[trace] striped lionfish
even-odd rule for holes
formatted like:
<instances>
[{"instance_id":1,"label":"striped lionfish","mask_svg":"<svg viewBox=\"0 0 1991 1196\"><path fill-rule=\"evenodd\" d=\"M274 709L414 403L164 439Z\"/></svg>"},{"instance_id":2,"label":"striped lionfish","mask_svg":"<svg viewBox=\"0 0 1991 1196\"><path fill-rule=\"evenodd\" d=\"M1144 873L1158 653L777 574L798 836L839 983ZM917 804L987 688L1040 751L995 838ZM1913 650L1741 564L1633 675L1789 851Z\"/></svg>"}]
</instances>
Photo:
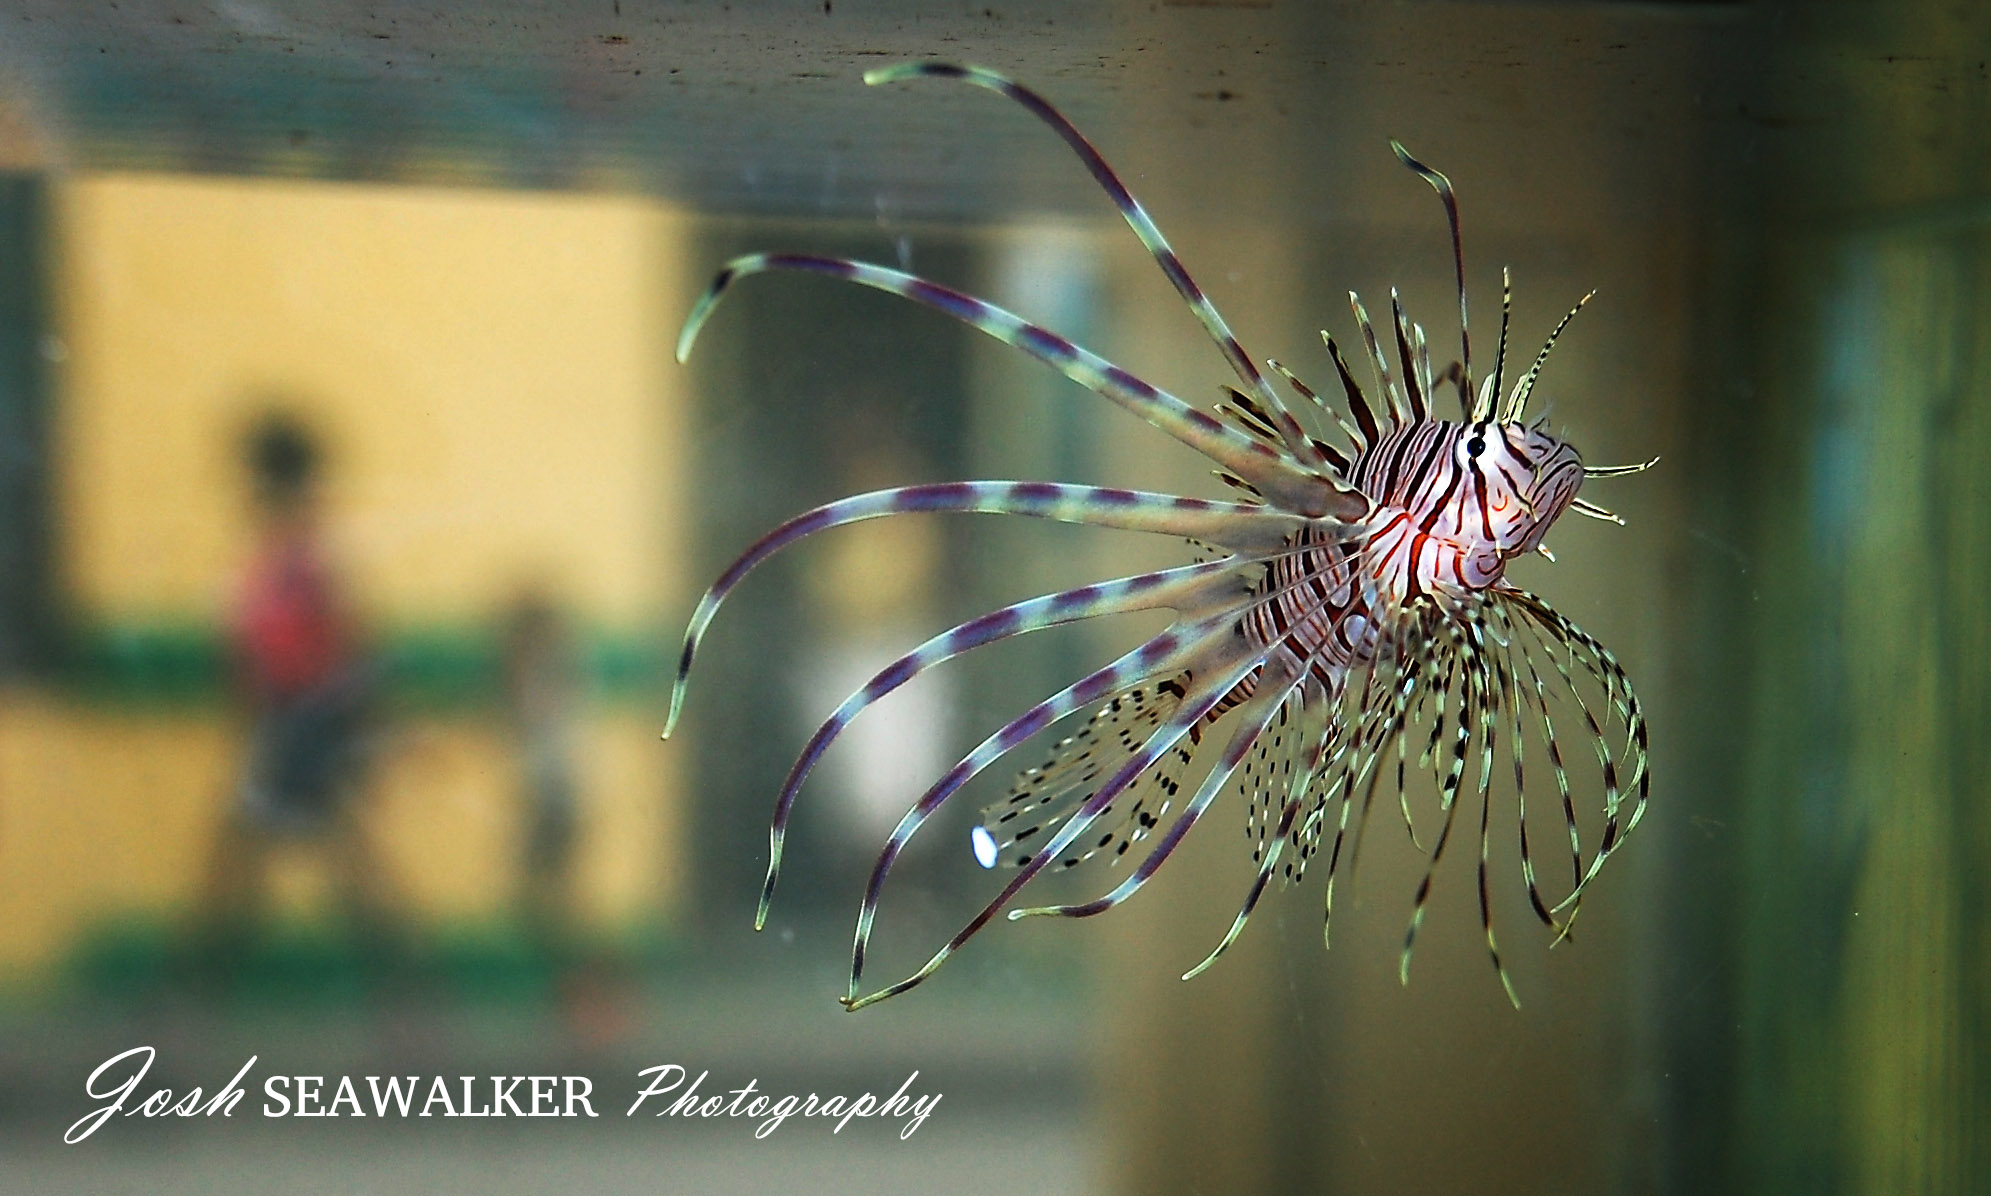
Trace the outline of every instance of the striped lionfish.
<instances>
[{"instance_id":1,"label":"striped lionfish","mask_svg":"<svg viewBox=\"0 0 1991 1196\"><path fill-rule=\"evenodd\" d=\"M807 743L776 800L756 928L763 927L780 870L786 825L802 782L842 730L871 705L928 669L982 645L1040 629L1128 611L1171 610L1168 628L1013 718L939 778L905 814L877 858L858 915L845 1008L855 1010L917 986L997 915L1088 917L1115 907L1145 886L1225 789L1242 787L1256 874L1227 934L1185 980L1204 970L1236 940L1273 876L1296 882L1325 844L1329 919L1335 869L1358 837L1380 783L1392 772L1407 826L1406 762L1435 773L1442 815L1401 952L1402 979L1474 757L1480 828L1479 904L1489 952L1510 1001L1515 997L1493 933L1487 878L1491 774L1502 743L1515 773L1522 873L1534 912L1562 940L1586 887L1643 813L1649 786L1645 721L1627 677L1608 650L1537 596L1504 579L1509 561L1543 548L1543 536L1565 509L1622 523L1576 495L1584 478L1635 473L1655 463L1597 468L1524 416L1541 367L1580 302L1557 324L1532 364L1503 396L1512 279L1505 278L1500 339L1492 375L1474 384L1457 205L1449 180L1391 142L1398 159L1437 192L1448 218L1459 285L1460 360L1435 376L1425 338L1392 293L1393 359L1356 295L1350 298L1382 400L1373 408L1330 334L1322 334L1347 400L1345 417L1275 360L1267 368L1339 426L1347 448L1311 436L1257 367L1139 203L1088 140L1041 96L987 69L927 61L867 72L868 85L928 77L960 80L1010 97L1052 128L1085 165L1221 350L1241 384L1211 415L996 305L901 271L854 261L793 254L754 254L729 262L691 312L676 349L680 362L728 285L768 269L820 273L895 294L949 315L1037 359L1209 458L1239 496L1234 502L1050 482L977 481L905 486L851 497L795 516L750 546L701 598L686 634L664 735L677 723L695 650L722 600L761 561L805 536L867 519L916 512L995 512L1186 538L1210 558L1024 600L949 629L892 662L840 706ZM1096 705L1090 721L985 812L970 841L979 863L1015 869L999 893L913 975L860 996L865 955L886 879L913 835L972 778L1060 719ZM1538 885L1526 823L1524 742L1541 741L1570 835L1572 888L1552 906ZM1114 861L1152 837L1153 844L1112 891L1079 904L1008 908L1033 878L1098 855ZM1586 864L1556 720L1559 709L1581 720L1602 777L1605 827ZM1193 759L1221 733L1220 750L1186 803L1167 820ZM1433 415L1439 385L1456 386L1462 419Z\"/></svg>"}]
</instances>

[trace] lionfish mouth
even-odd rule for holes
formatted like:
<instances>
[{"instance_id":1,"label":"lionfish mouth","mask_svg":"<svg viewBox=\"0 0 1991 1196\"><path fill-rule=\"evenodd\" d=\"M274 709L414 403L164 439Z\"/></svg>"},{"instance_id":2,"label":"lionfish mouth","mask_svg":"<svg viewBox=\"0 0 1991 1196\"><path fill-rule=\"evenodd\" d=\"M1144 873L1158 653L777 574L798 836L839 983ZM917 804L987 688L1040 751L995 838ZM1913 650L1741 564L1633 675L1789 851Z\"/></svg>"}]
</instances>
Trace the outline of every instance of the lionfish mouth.
<instances>
[{"instance_id":1,"label":"lionfish mouth","mask_svg":"<svg viewBox=\"0 0 1991 1196\"><path fill-rule=\"evenodd\" d=\"M697 646L725 597L760 562L806 535L897 513L972 512L1020 515L1190 539L1209 559L1024 600L942 632L885 667L827 718L801 753L776 799L756 929L764 926L779 876L788 820L805 779L834 741L865 710L918 675L972 649L1043 628L1132 611L1173 611L1168 628L1014 717L948 770L907 811L877 857L858 912L845 1007L854 1011L917 986L998 915L1089 917L1124 903L1153 877L1220 795L1241 793L1256 870L1227 935L1184 979L1205 970L1236 940L1273 878L1296 882L1325 848L1329 917L1338 865L1353 855L1378 792L1392 786L1414 844L1409 782L1429 770L1437 789L1439 824L1417 893L1398 971L1407 982L1412 947L1462 800L1479 797L1479 905L1491 959L1510 1000L1515 997L1493 933L1488 874L1496 761L1511 763L1522 876L1533 912L1561 941L1587 887L1643 814L1649 789L1645 719L1626 675L1606 649L1538 597L1498 579L1461 590L1434 576L1383 595L1370 568L1388 528L1413 563L1422 560L1411 510L1389 514L1353 480L1384 438L1431 441L1438 387L1455 383L1466 423L1518 425L1548 353L1582 301L1566 314L1511 391L1503 393L1510 288L1503 298L1499 348L1491 376L1475 383L1466 324L1465 267L1452 185L1392 141L1398 159L1437 191L1448 216L1459 288L1460 360L1434 374L1425 337L1392 296L1394 363L1359 300L1349 296L1380 391L1374 410L1331 337L1322 333L1348 402L1344 416L1277 362L1270 368L1348 437L1341 448L1313 436L1287 406L1120 179L1076 128L1039 95L985 69L919 61L865 74L867 84L927 77L959 80L1008 96L1049 126L1084 163L1211 337L1242 386L1212 416L1046 329L960 291L881 265L798 254L754 254L728 263L692 310L678 344L679 361L731 283L769 269L824 274L900 296L950 316L1046 364L1208 458L1245 500L1232 502L1045 482L946 482L862 494L797 515L750 546L701 598L686 633L664 735L676 725ZM862 994L863 968L887 878L912 839L968 782L1062 720L1090 709L1091 718L985 811L969 840L978 863L1015 869L998 894L911 976ZM1536 744L1555 788L1570 849L1569 884L1553 902L1537 877L1526 806ZM1046 872L1132 857L1128 875L1102 897L1075 904L1014 908L1021 890ZM1583 477L1635 472L1646 466L1583 467L1565 488L1558 457L1521 500L1529 518L1547 511L1512 555L1533 549L1563 505L1606 518L1574 493ZM1603 825L1586 857L1575 794L1594 777L1603 794ZM1562 748L1571 733L1590 744L1579 765Z\"/></svg>"}]
</instances>

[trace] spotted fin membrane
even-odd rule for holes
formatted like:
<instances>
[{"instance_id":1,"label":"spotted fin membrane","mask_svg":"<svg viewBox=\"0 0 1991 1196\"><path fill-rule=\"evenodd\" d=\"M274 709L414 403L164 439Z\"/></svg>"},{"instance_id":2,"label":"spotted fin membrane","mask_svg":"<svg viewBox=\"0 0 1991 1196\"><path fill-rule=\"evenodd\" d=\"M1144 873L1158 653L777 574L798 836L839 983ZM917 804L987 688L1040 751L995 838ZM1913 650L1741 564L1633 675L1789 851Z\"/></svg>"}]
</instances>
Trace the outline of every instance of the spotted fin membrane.
<instances>
[{"instance_id":1,"label":"spotted fin membrane","mask_svg":"<svg viewBox=\"0 0 1991 1196\"><path fill-rule=\"evenodd\" d=\"M1076 810L1097 791L1099 785L1139 749L1180 705L1183 690L1175 682L1132 687L1100 706L1080 731L1058 742L1042 765L1024 770L1013 783L1008 796L982 810L981 823L971 834L977 858L985 867L1026 867ZM1100 812L1098 825L1108 828L1073 842L1059 857L1056 867L1067 870L1097 856L1116 861L1153 832L1179 793L1182 775L1194 748L1180 743Z\"/></svg>"},{"instance_id":2,"label":"spotted fin membrane","mask_svg":"<svg viewBox=\"0 0 1991 1196\"><path fill-rule=\"evenodd\" d=\"M1293 785L1295 769L1303 754L1305 738L1294 716L1299 702L1296 696L1285 701L1242 765L1236 788L1242 794L1247 814L1244 834L1251 845L1253 864L1262 863L1269 836L1276 835L1281 810Z\"/></svg>"}]
</instances>

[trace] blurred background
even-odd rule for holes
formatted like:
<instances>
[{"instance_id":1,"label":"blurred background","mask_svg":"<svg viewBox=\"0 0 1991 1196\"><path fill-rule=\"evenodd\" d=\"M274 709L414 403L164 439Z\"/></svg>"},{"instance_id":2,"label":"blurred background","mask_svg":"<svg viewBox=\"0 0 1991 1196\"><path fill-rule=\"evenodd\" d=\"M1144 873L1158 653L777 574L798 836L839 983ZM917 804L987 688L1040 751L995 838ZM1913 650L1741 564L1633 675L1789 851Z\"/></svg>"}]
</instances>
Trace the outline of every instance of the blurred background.
<instances>
[{"instance_id":1,"label":"blurred background","mask_svg":"<svg viewBox=\"0 0 1991 1196\"><path fill-rule=\"evenodd\" d=\"M8 3L0 60L0 1187L31 1192L407 1191L819 1191L1964 1193L1991 1187L1991 605L1991 14L1953 4L1600 3L690 3ZM861 256L989 296L1191 400L1216 399L1223 363L1069 151L1015 105L944 81L864 88L864 69L927 55L989 64L1043 90L1103 147L1253 351L1331 381L1317 329L1353 337L1345 292L1399 289L1438 347L1453 344L1451 260L1438 203L1387 151L1393 135L1456 182L1482 345L1490 345L1501 264L1514 267L1517 353L1594 286L1541 382L1553 423L1595 463L1664 458L1655 471L1586 489L1629 526L1566 519L1518 576L1617 652L1649 708L1653 808L1588 897L1581 935L1551 951L1498 849L1494 908L1522 1006L1512 1010L1486 965L1467 850L1442 869L1408 989L1395 963L1422 855L1379 832L1322 952L1319 883L1271 895L1237 949L1191 985L1176 978L1223 933L1250 873L1226 804L1142 898L1097 921L997 923L918 992L849 1016L836 1005L869 861L908 801L990 729L1153 628L1139 620L1028 636L925 677L866 716L803 794L770 926L752 934L772 795L817 721L892 654L1003 601L1183 559L1180 544L1015 520L893 519L832 533L769 564L737 591L705 645L680 733L658 742L676 641L698 591L752 539L797 510L870 487L968 477L1035 478L1216 494L1196 458L1047 370L925 309L819 277L754 278L727 299L685 367L670 352L691 301L727 257L764 249ZM140 1043L161 1052L148 1084L217 1086L254 1053L261 1074L589 1074L602 1097L599 1122L122 1121L65 1148L90 1068ZM764 1141L735 1124L622 1119L640 1068L674 1061L774 1093L892 1091L910 1070L945 1099L921 1131L792 1123ZM1000 882L972 865L965 832L1009 778L997 769L904 861L879 921L880 980L916 967Z\"/></svg>"}]
</instances>

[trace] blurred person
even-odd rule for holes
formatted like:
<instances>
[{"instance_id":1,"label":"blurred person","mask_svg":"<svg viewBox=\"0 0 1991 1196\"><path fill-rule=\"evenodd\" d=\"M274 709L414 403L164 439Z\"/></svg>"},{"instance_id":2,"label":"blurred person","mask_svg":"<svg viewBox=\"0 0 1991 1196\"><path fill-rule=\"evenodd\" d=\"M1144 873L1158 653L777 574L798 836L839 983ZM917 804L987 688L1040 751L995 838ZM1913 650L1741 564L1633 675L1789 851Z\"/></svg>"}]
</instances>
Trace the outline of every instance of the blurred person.
<instances>
[{"instance_id":1,"label":"blurred person","mask_svg":"<svg viewBox=\"0 0 1991 1196\"><path fill-rule=\"evenodd\" d=\"M581 812L574 754L582 692L582 666L570 622L556 602L541 590L526 589L512 603L503 618L501 661L505 717L511 726L518 758L522 836L516 910L527 936L552 971L555 990L568 1029L584 1049L606 1048L626 1039L634 1029L632 985L625 966L611 952L587 947L576 911L577 845Z\"/></svg>"},{"instance_id":2,"label":"blurred person","mask_svg":"<svg viewBox=\"0 0 1991 1196\"><path fill-rule=\"evenodd\" d=\"M257 542L234 600L229 630L238 699L250 720L245 756L233 801L218 835L209 872L208 911L226 929L247 930L262 916L270 856L285 843L312 841L327 855L339 901L361 935L375 936L381 927L380 872L356 814L366 772L366 740L372 684L353 619L324 548L318 519L320 443L295 416L273 411L252 425L242 445L257 519Z\"/></svg>"},{"instance_id":3,"label":"blurred person","mask_svg":"<svg viewBox=\"0 0 1991 1196\"><path fill-rule=\"evenodd\" d=\"M579 674L573 638L558 608L542 593L528 589L515 600L503 619L502 672L506 715L515 735L521 768L519 789L525 830L517 901L522 922L555 959L562 953L570 939L576 817L572 746Z\"/></svg>"}]
</instances>

